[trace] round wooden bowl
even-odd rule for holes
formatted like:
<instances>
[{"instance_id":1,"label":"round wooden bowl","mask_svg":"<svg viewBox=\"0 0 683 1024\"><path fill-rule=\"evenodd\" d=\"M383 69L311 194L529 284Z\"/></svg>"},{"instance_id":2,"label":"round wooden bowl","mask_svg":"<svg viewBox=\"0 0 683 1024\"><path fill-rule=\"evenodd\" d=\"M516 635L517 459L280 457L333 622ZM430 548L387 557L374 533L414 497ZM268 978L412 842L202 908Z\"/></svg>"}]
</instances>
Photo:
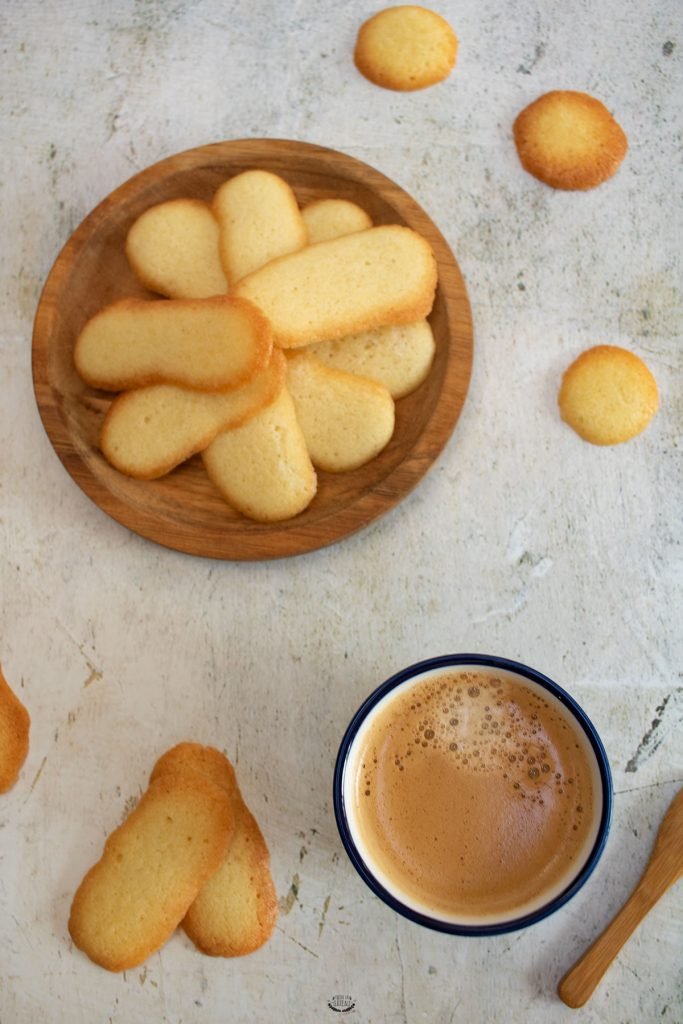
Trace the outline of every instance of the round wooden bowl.
<instances>
[{"instance_id":1,"label":"round wooden bowl","mask_svg":"<svg viewBox=\"0 0 683 1024\"><path fill-rule=\"evenodd\" d=\"M454 429L466 397L472 363L472 328L469 302L460 270L443 236L419 205L404 191L379 172L346 154L306 143L268 138L215 143L183 152L147 168L114 191L87 216L65 245L47 278L36 313L33 338L33 382L41 418L54 449L75 482L102 510L136 533L159 544L194 555L233 560L258 560L301 554L336 542L373 522L407 495L432 465ZM195 197L209 201L222 181L249 168L263 168L281 175L292 187L301 205L323 197L346 197L364 208L376 224L403 223L429 240L438 262L438 288L430 320L437 345L434 365L424 385L396 404L396 428L391 442L380 455L356 471L340 474L319 473L318 492L311 505L296 518L275 524L260 524L242 517L225 503L206 475L200 457L194 457L167 476L147 483L124 476L107 463L97 447L101 423L113 395L88 387L76 374L72 356L75 339L88 319L107 304L126 296L154 297L135 279L124 253L125 236L135 219L151 205L174 198Z\"/></svg>"}]
</instances>

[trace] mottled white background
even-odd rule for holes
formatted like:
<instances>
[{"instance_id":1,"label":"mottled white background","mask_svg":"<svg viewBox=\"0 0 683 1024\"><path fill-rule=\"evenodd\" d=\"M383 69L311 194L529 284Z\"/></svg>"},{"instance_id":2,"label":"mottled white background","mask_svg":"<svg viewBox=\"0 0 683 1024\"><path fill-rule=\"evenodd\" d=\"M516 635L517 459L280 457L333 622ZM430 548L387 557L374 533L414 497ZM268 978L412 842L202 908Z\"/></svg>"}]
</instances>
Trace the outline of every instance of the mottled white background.
<instances>
[{"instance_id":1,"label":"mottled white background","mask_svg":"<svg viewBox=\"0 0 683 1024\"><path fill-rule=\"evenodd\" d=\"M375 88L356 72L351 57L357 27L381 5L365 2L224 0L5 0L0 6L0 198L2 205L0 260L0 659L33 718L30 753L17 787L0 800L0 1023L321 1022L340 1019L326 1005L335 992L354 996L357 1024L600 1022L618 1024L683 1021L683 891L674 889L646 920L584 1011L570 1011L555 997L556 982L626 898L646 861L660 817L682 780L681 507L682 167L683 47L680 0L444 0L434 7L448 17L462 41L456 71L441 86L405 96ZM259 564L218 563L173 553L133 535L99 511L68 477L43 431L33 395L30 364L32 323L40 288L68 234L102 197L144 166L197 144L244 137L292 138L340 149L378 168L414 195L450 242L467 280L475 326L475 360L469 397L457 429L437 464L410 497L373 527L333 547L295 559ZM352 711L379 681L413 660L460 649L521 659L554 677L580 700L601 732L612 763L616 791L613 828L603 860L580 896L555 916L529 930L487 941L445 937L410 925L370 895L345 859L331 809L331 773L338 742ZM258 954L234 962L201 957L181 933L139 970L110 976L72 947L65 924L75 886L143 788L156 755L184 737L218 745L235 760L244 791L268 838L282 911L275 936ZM615 179L588 194L554 192L523 172L512 144L511 123L521 107L549 88L576 88L595 94L614 112L630 139L629 154ZM661 411L645 434L623 446L601 449L582 443L557 417L556 395L561 372L583 348L598 342L623 344L645 359L661 386Z\"/></svg>"}]
</instances>

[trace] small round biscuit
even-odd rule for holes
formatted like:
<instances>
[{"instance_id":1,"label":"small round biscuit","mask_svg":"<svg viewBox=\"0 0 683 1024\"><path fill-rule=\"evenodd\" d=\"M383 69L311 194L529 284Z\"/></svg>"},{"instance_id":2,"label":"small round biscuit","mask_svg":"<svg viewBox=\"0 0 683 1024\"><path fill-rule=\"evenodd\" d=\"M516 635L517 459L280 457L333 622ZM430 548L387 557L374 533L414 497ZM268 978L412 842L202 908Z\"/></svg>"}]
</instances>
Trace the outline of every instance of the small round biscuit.
<instances>
[{"instance_id":1,"label":"small round biscuit","mask_svg":"<svg viewBox=\"0 0 683 1024\"><path fill-rule=\"evenodd\" d=\"M657 384L649 369L638 356L618 346L600 345L585 351L572 363L563 376L558 398L562 419L585 440L596 445L614 445L628 440L643 431L657 411L659 403Z\"/></svg>"},{"instance_id":2,"label":"small round biscuit","mask_svg":"<svg viewBox=\"0 0 683 1024\"><path fill-rule=\"evenodd\" d=\"M399 91L419 90L441 81L447 77L455 64L458 46L458 39L448 22L433 11L414 5L402 5L384 9L362 24L358 34L354 54L354 61L359 71L376 85Z\"/></svg>"},{"instance_id":3,"label":"small round biscuit","mask_svg":"<svg viewBox=\"0 0 683 1024\"><path fill-rule=\"evenodd\" d=\"M627 151L628 145L627 137L618 123L600 101L582 92L557 90L545 93L524 109L516 118L513 129L516 148L523 167L532 175L552 187L565 190L586 190L597 186L615 174Z\"/></svg>"}]
</instances>

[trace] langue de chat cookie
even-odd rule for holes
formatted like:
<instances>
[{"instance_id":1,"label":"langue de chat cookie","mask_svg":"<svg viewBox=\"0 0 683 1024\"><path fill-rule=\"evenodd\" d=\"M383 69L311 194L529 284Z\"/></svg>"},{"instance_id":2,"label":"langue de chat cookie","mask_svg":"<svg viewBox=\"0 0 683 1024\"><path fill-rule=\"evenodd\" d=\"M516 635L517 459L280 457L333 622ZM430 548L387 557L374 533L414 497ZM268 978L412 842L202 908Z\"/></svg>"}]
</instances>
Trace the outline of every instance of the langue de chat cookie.
<instances>
[{"instance_id":1,"label":"langue de chat cookie","mask_svg":"<svg viewBox=\"0 0 683 1024\"><path fill-rule=\"evenodd\" d=\"M262 409L241 426L220 432L201 455L209 477L228 503L247 518L261 522L275 522L292 518L304 510L314 498L317 490L317 478L291 396L285 385L274 401Z\"/></svg>"},{"instance_id":2,"label":"langue de chat cookie","mask_svg":"<svg viewBox=\"0 0 683 1024\"><path fill-rule=\"evenodd\" d=\"M380 453L392 439L395 423L395 405L389 391L378 382L327 366L306 351L296 351L288 357L288 387L292 397L311 460L317 468L331 473L344 472L359 468Z\"/></svg>"},{"instance_id":3,"label":"langue de chat cookie","mask_svg":"<svg viewBox=\"0 0 683 1024\"><path fill-rule=\"evenodd\" d=\"M233 838L236 824L233 805L225 789L205 777L167 774L151 783L138 804L121 826L108 836L101 859L86 874L73 899L69 921L69 930L75 945L97 964L111 971L120 971L139 965L164 944L179 924L203 886L219 867Z\"/></svg>"},{"instance_id":4,"label":"langue de chat cookie","mask_svg":"<svg viewBox=\"0 0 683 1024\"><path fill-rule=\"evenodd\" d=\"M162 776L173 775L206 777L226 790L231 801L236 799L239 792L235 770L228 758L216 748L189 741L183 741L165 751L156 761L150 775L150 783Z\"/></svg>"},{"instance_id":5,"label":"langue de chat cookie","mask_svg":"<svg viewBox=\"0 0 683 1024\"><path fill-rule=\"evenodd\" d=\"M411 324L401 325L391 325L363 332L333 341L328 341L308 346L305 350L329 366L376 381L386 387L394 399L404 397L416 389L426 378L431 368L436 348L433 333L428 321L424 319Z\"/></svg>"},{"instance_id":6,"label":"langue de chat cookie","mask_svg":"<svg viewBox=\"0 0 683 1024\"><path fill-rule=\"evenodd\" d=\"M628 440L643 431L657 412L659 401L657 384L650 370L638 356L622 347L601 344L583 352L568 368L563 377L558 397L561 418L585 440L596 445L614 445Z\"/></svg>"},{"instance_id":7,"label":"langue de chat cookie","mask_svg":"<svg viewBox=\"0 0 683 1024\"><path fill-rule=\"evenodd\" d=\"M230 296L191 300L158 300L122 299L105 308L89 320L77 338L74 353L74 361L79 374L92 387L115 391L161 383L168 383L210 391L237 387L266 365L272 351L272 333L268 322L251 303Z\"/></svg>"},{"instance_id":8,"label":"langue de chat cookie","mask_svg":"<svg viewBox=\"0 0 683 1024\"><path fill-rule=\"evenodd\" d=\"M216 749L193 743L180 743L162 756L152 770L151 780L162 778L169 772L190 778L199 776L223 787L233 804L235 813L235 831L221 866L203 887L185 916L182 926L188 936L202 952L212 956L231 957L246 955L260 948L271 936L276 923L278 910L276 894L271 873L269 852L258 824L242 798L233 767L228 759Z\"/></svg>"},{"instance_id":9,"label":"langue de chat cookie","mask_svg":"<svg viewBox=\"0 0 683 1024\"><path fill-rule=\"evenodd\" d=\"M400 5L382 10L366 21L359 30L354 53L354 61L360 72L376 85L399 91L411 91L425 88L445 79L454 67L458 49L458 39L450 24L440 15L428 9L414 5Z\"/></svg>"},{"instance_id":10,"label":"langue de chat cookie","mask_svg":"<svg viewBox=\"0 0 683 1024\"><path fill-rule=\"evenodd\" d=\"M114 399L105 417L100 434L100 448L108 462L125 475L142 480L157 479L208 446L221 431L242 425L273 401L284 385L286 377L286 359L280 350L274 348L269 363L241 386L224 392L203 392L172 385L160 384L124 392Z\"/></svg>"},{"instance_id":11,"label":"langue de chat cookie","mask_svg":"<svg viewBox=\"0 0 683 1024\"><path fill-rule=\"evenodd\" d=\"M582 92L557 90L543 94L523 110L516 118L513 129L516 148L523 167L536 178L557 189L570 190L586 190L597 186L615 174L627 151L628 145L627 138L623 130L601 101Z\"/></svg>"},{"instance_id":12,"label":"langue de chat cookie","mask_svg":"<svg viewBox=\"0 0 683 1024\"><path fill-rule=\"evenodd\" d=\"M306 205L302 210L302 216L306 227L309 244L325 241L372 227L373 223L369 215L365 210L352 201L341 198L323 198Z\"/></svg>"},{"instance_id":13,"label":"langue de chat cookie","mask_svg":"<svg viewBox=\"0 0 683 1024\"><path fill-rule=\"evenodd\" d=\"M389 324L410 323L427 316L433 304L437 282L436 260L429 244L422 236L407 227L393 224L374 227L308 246L297 252L272 261L241 280L233 293L254 303L270 321L277 343L286 350Z\"/></svg>"},{"instance_id":14,"label":"langue de chat cookie","mask_svg":"<svg viewBox=\"0 0 683 1024\"><path fill-rule=\"evenodd\" d=\"M294 193L289 184L276 174L264 170L254 169L245 171L228 180L219 187L213 199L213 211L219 226L219 251L223 267L230 286L277 257L302 249L308 242L305 224Z\"/></svg>"},{"instance_id":15,"label":"langue de chat cookie","mask_svg":"<svg viewBox=\"0 0 683 1024\"><path fill-rule=\"evenodd\" d=\"M0 794L10 790L16 782L27 755L29 747L30 714L13 691L0 668Z\"/></svg>"},{"instance_id":16,"label":"langue de chat cookie","mask_svg":"<svg viewBox=\"0 0 683 1024\"><path fill-rule=\"evenodd\" d=\"M180 198L158 204L150 208L137 218L127 235L125 249L128 260L138 279L149 289L170 298L204 298L228 292L228 284L219 255L219 227L209 204L199 199Z\"/></svg>"}]
</instances>

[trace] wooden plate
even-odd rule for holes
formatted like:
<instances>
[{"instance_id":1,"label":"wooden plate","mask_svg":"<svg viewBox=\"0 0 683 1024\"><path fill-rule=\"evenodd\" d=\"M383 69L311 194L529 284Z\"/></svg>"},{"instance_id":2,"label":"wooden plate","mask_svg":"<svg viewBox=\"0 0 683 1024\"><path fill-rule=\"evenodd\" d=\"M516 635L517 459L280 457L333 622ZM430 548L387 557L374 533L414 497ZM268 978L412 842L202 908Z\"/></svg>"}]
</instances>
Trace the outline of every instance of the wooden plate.
<instances>
[{"instance_id":1,"label":"wooden plate","mask_svg":"<svg viewBox=\"0 0 683 1024\"><path fill-rule=\"evenodd\" d=\"M434 462L453 430L466 397L472 362L472 329L469 303L459 267L440 232L419 205L392 181L360 161L329 149L293 141L254 139L218 143L186 151L155 164L119 187L87 216L60 253L48 277L36 313L33 340L33 382L41 418L52 445L72 478L102 510L144 538L190 554L230 560L269 559L312 551L339 540L370 524L406 496ZM158 481L140 482L121 475L105 461L98 448L99 429L112 395L86 387L75 372L72 356L74 341L87 319L105 305L123 296L152 296L135 279L124 255L124 241L131 224L148 207L164 200L187 196L210 200L218 186L227 178L248 168L265 168L288 180L302 205L314 199L337 196L351 199L366 209L375 223L402 223L429 239L438 261L439 285L430 320L437 343L435 362L427 380L416 392L397 402L396 429L391 443L378 457L356 471L336 475L319 473L319 491L310 507L294 519L276 524L259 524L241 517L224 502L207 477L198 456Z\"/></svg>"}]
</instances>

